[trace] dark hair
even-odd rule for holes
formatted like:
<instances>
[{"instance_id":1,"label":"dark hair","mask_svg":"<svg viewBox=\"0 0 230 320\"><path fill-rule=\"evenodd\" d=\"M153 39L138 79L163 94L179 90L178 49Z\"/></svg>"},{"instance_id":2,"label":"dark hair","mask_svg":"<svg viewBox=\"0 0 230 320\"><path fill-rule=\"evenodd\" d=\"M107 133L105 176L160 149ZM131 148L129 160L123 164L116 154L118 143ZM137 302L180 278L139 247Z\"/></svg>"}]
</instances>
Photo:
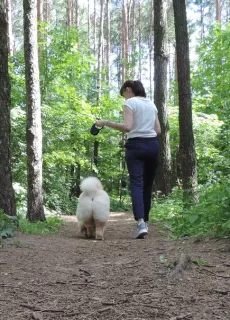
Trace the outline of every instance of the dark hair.
<instances>
[{"instance_id":1,"label":"dark hair","mask_svg":"<svg viewBox=\"0 0 230 320\"><path fill-rule=\"evenodd\" d=\"M146 97L146 93L144 88L142 82L138 80L126 80L121 87L120 91L120 95L123 96L123 93L127 87L131 88L135 96L137 96Z\"/></svg>"}]
</instances>

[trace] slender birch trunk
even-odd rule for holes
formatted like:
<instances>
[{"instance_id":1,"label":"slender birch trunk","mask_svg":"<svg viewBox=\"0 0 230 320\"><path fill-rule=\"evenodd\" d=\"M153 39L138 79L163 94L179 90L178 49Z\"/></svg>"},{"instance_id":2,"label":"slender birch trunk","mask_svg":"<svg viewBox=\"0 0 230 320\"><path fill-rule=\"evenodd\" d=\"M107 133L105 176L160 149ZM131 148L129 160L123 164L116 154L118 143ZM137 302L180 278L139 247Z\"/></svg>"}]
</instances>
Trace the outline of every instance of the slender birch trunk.
<instances>
[{"instance_id":1,"label":"slender birch trunk","mask_svg":"<svg viewBox=\"0 0 230 320\"><path fill-rule=\"evenodd\" d=\"M28 187L28 199L27 218L31 221L44 221L45 219L43 203L42 184L42 137L41 114L41 109L39 77L38 56L37 33L37 0L23 0L24 16L24 46L25 68L27 107L27 126L26 130L27 148Z\"/></svg>"},{"instance_id":2,"label":"slender birch trunk","mask_svg":"<svg viewBox=\"0 0 230 320\"><path fill-rule=\"evenodd\" d=\"M11 4L11 0L5 0L6 2L6 10L8 26L8 52L11 57L14 54L13 41L12 23L12 15Z\"/></svg>"}]
</instances>

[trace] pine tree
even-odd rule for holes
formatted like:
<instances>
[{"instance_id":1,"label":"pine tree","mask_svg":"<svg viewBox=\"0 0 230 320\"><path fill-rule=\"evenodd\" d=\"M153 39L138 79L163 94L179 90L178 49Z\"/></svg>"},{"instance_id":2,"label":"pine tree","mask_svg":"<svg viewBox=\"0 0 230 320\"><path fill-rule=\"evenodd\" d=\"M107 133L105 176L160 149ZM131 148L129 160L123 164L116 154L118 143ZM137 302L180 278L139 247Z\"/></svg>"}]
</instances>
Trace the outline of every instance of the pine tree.
<instances>
[{"instance_id":1,"label":"pine tree","mask_svg":"<svg viewBox=\"0 0 230 320\"><path fill-rule=\"evenodd\" d=\"M192 101L191 97L190 74L189 49L186 9L185 0L181 1L173 0L173 4L175 21L176 45L177 63L178 84L179 100L179 120L180 140L179 153L182 170L182 179L185 201L197 201L197 192L196 194L197 180L196 157L193 131L192 114Z\"/></svg>"},{"instance_id":2,"label":"pine tree","mask_svg":"<svg viewBox=\"0 0 230 320\"><path fill-rule=\"evenodd\" d=\"M13 188L12 183L11 166L10 145L10 131L11 127L10 122L10 83L8 69L8 36L7 38L8 29L7 24L6 9L1 1L0 6L0 71L0 136L0 201L0 210L2 210L7 214L12 216L16 214L16 206Z\"/></svg>"},{"instance_id":3,"label":"pine tree","mask_svg":"<svg viewBox=\"0 0 230 320\"><path fill-rule=\"evenodd\" d=\"M157 179L157 186L162 193L168 195L171 191L171 156L169 138L168 109L167 108L167 99L168 91L167 93L168 71L167 73L168 65L167 38L166 35L167 27L167 23L166 19L167 15L167 2L164 0L155 0L154 5L154 74L154 101L157 107L159 114L159 120L161 124L162 133L159 137L160 143L160 166L158 170Z\"/></svg>"}]
</instances>

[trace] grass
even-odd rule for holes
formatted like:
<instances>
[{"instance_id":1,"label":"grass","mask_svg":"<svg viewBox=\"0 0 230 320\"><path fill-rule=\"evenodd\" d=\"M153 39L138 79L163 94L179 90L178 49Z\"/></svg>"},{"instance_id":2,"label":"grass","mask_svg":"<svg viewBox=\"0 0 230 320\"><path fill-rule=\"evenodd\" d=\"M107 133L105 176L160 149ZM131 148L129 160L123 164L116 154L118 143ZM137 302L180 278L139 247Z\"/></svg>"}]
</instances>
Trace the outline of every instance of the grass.
<instances>
[{"instance_id":1,"label":"grass","mask_svg":"<svg viewBox=\"0 0 230 320\"><path fill-rule=\"evenodd\" d=\"M42 235L50 235L55 234L58 230L59 232L60 227L65 224L65 221L64 221L57 216L52 217L48 217L44 222L39 221L37 222L29 222L25 217L21 216L19 218L19 230L24 233Z\"/></svg>"},{"instance_id":2,"label":"grass","mask_svg":"<svg viewBox=\"0 0 230 320\"><path fill-rule=\"evenodd\" d=\"M45 222L40 222L42 221L34 222L29 222L24 215L12 216L14 217L8 216L1 211L0 212L0 247L3 247L3 243L2 239L10 238L14 237L15 231L18 230L24 233L30 234L45 235L52 235L59 231L60 227L65 224L65 220L64 222L60 217L56 216L47 217Z\"/></svg>"}]
</instances>

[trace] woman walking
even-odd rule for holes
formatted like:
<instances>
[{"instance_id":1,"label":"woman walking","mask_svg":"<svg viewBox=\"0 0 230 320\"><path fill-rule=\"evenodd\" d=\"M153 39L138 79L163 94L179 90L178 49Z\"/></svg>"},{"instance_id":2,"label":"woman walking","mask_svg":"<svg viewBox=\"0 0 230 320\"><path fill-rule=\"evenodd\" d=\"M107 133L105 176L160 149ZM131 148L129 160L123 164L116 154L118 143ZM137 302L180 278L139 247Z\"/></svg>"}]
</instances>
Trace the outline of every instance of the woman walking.
<instances>
[{"instance_id":1,"label":"woman walking","mask_svg":"<svg viewBox=\"0 0 230 320\"><path fill-rule=\"evenodd\" d=\"M148 226L149 214L151 206L152 191L153 183L158 165L159 143L156 135L160 134L161 130L156 107L152 101L146 97L146 93L142 83L139 81L127 80L122 86L119 93L126 99L123 108L124 122L118 123L107 120L97 120L96 125L100 127L106 126L123 132L127 133L127 141L125 147L125 158L129 175L132 202L134 218L137 222L137 227L134 238L141 239L148 234Z\"/></svg>"}]
</instances>

